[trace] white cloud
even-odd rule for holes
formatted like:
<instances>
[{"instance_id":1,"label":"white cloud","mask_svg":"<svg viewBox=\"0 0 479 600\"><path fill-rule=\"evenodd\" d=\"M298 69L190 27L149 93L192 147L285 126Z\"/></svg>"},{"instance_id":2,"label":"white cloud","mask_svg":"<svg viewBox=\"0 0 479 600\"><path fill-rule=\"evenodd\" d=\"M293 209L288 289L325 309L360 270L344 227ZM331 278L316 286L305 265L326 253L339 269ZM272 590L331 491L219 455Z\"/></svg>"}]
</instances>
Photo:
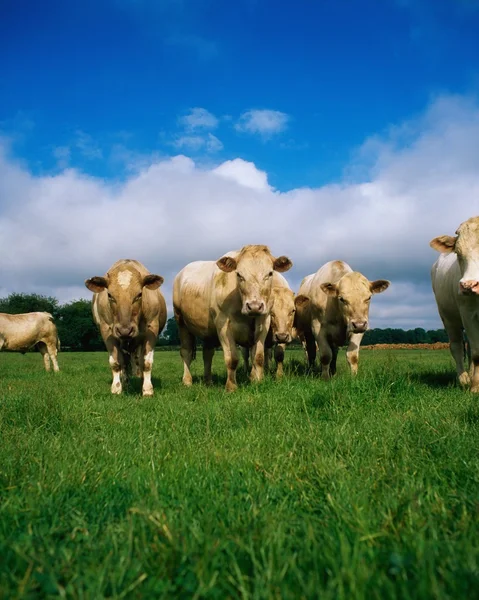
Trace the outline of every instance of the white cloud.
<instances>
[{"instance_id":1,"label":"white cloud","mask_svg":"<svg viewBox=\"0 0 479 600\"><path fill-rule=\"evenodd\" d=\"M181 135L174 140L171 144L178 150L184 150L196 153L202 150L208 153L212 153L220 151L223 149L223 144L217 137L210 133L205 134L207 135Z\"/></svg>"},{"instance_id":2,"label":"white cloud","mask_svg":"<svg viewBox=\"0 0 479 600\"><path fill-rule=\"evenodd\" d=\"M207 168L184 156L152 159L139 172L127 173L125 183L113 183L69 169L52 176L35 176L23 164L10 158L7 144L0 145L0 254L2 258L2 292L21 291L58 295L63 301L80 294L89 298L89 292L81 286L85 278L103 273L120 257L136 258L165 277L164 293L171 304L171 286L175 274L190 260L218 258L225 252L248 243L267 243L275 254L288 254L295 264L287 277L296 290L302 278L329 260L341 258L370 278L387 278L393 282L390 289L374 299L371 312L372 326L440 327L429 280L429 270L437 255L428 246L431 237L454 232L461 221L479 213L479 105L470 99L447 97L437 99L421 118L394 129L382 138L367 141L356 162L363 180L314 188L300 188L281 193L268 186L267 175L251 163L237 159Z\"/></svg>"},{"instance_id":3,"label":"white cloud","mask_svg":"<svg viewBox=\"0 0 479 600\"><path fill-rule=\"evenodd\" d=\"M89 160L103 159L103 153L100 147L96 141L88 134L81 130L77 130L76 132L74 145L79 151L82 156Z\"/></svg>"},{"instance_id":4,"label":"white cloud","mask_svg":"<svg viewBox=\"0 0 479 600\"><path fill-rule=\"evenodd\" d=\"M57 161L57 167L60 169L64 169L68 167L70 161L71 155L71 150L69 146L58 146L53 149L53 155Z\"/></svg>"},{"instance_id":5,"label":"white cloud","mask_svg":"<svg viewBox=\"0 0 479 600\"><path fill-rule=\"evenodd\" d=\"M263 109L264 110L252 109L242 113L238 121L234 126L237 131L253 134L258 134L264 138L268 138L276 134L283 132L287 127L290 117L285 113L280 111Z\"/></svg>"},{"instance_id":6,"label":"white cloud","mask_svg":"<svg viewBox=\"0 0 479 600\"><path fill-rule=\"evenodd\" d=\"M178 118L178 123L188 131L211 129L215 129L218 125L218 118L210 112L204 108L196 107L191 109L189 113Z\"/></svg>"},{"instance_id":7,"label":"white cloud","mask_svg":"<svg viewBox=\"0 0 479 600\"><path fill-rule=\"evenodd\" d=\"M267 178L267 174L263 171L258 170L255 166L254 163L245 161L242 159L239 158L226 161L213 170L212 172L226 179L231 180L245 187L257 190L269 190L270 188Z\"/></svg>"}]
</instances>

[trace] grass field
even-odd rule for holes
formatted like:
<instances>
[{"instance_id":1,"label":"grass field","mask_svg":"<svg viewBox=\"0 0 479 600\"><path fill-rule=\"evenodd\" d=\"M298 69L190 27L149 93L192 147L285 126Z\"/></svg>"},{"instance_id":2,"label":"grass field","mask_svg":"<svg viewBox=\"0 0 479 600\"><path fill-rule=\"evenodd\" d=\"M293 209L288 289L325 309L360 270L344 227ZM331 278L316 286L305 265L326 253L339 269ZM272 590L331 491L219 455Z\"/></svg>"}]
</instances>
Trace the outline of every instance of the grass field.
<instances>
[{"instance_id":1,"label":"grass field","mask_svg":"<svg viewBox=\"0 0 479 600\"><path fill-rule=\"evenodd\" d=\"M239 392L227 396L223 391L225 376L220 352L215 356L216 386L208 389L198 382L190 389L182 388L180 358L177 352L156 352L154 370L155 397L142 399L138 379L122 397L111 396L107 354L59 354L61 374L44 373L40 355L0 354L0 598L302 598L343 599L432 598L479 598L479 398L456 387L449 351L362 351L359 377L353 381L346 371L344 351L338 357L338 376L328 383L304 374L300 350L287 353L287 375L280 383L269 377L260 385L250 385L241 372ZM201 374L201 360L195 361L194 373Z\"/></svg>"}]
</instances>

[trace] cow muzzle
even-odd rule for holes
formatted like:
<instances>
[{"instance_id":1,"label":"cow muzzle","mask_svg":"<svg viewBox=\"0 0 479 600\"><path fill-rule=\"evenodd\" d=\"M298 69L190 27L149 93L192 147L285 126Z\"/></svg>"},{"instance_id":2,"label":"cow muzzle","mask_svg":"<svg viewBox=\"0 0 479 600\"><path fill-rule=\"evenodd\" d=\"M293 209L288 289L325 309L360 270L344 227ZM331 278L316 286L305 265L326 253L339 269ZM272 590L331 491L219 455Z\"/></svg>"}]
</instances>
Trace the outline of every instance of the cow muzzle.
<instances>
[{"instance_id":1,"label":"cow muzzle","mask_svg":"<svg viewBox=\"0 0 479 600\"><path fill-rule=\"evenodd\" d=\"M250 316L260 316L266 314L266 306L264 302L260 301L249 301L244 303L243 308L243 314Z\"/></svg>"},{"instance_id":2,"label":"cow muzzle","mask_svg":"<svg viewBox=\"0 0 479 600\"><path fill-rule=\"evenodd\" d=\"M365 333L368 328L368 321L356 320L355 321L351 321L350 326L350 330L354 333Z\"/></svg>"},{"instance_id":3,"label":"cow muzzle","mask_svg":"<svg viewBox=\"0 0 479 600\"><path fill-rule=\"evenodd\" d=\"M125 326L117 325L114 329L117 337L125 340L128 339L135 337L136 333L136 329L133 325L129 325Z\"/></svg>"},{"instance_id":4,"label":"cow muzzle","mask_svg":"<svg viewBox=\"0 0 479 600\"><path fill-rule=\"evenodd\" d=\"M461 280L459 284L460 286L460 293L463 295L470 295L479 294L479 281L475 280Z\"/></svg>"},{"instance_id":5,"label":"cow muzzle","mask_svg":"<svg viewBox=\"0 0 479 600\"><path fill-rule=\"evenodd\" d=\"M274 336L274 341L278 343L288 343L292 340L290 334L286 333L275 333Z\"/></svg>"}]
</instances>

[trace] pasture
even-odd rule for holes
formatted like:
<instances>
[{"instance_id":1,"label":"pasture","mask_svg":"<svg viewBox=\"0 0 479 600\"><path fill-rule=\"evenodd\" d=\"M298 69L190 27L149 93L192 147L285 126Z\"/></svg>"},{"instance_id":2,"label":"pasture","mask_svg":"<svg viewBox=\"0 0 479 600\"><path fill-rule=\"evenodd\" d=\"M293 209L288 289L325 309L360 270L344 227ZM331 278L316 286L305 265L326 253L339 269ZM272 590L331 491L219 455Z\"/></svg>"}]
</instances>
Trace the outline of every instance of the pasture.
<instances>
[{"instance_id":1,"label":"pasture","mask_svg":"<svg viewBox=\"0 0 479 600\"><path fill-rule=\"evenodd\" d=\"M286 356L286 377L278 383L270 375L262 384L250 385L240 367L238 393L227 395L223 389L226 376L220 351L214 359L215 385L209 389L197 381L202 369L201 352L192 366L196 384L189 390L181 386L182 367L178 352L156 352L153 370L154 398L142 398L140 381L134 379L130 389L120 397L110 395L111 376L106 352L59 354L60 374L44 373L40 355L0 354L0 557L0 597L11 598L312 598L332 599L443 598L474 598L479 591L479 398L457 387L449 351L399 350L361 351L359 376L353 381L347 371L344 349L339 352L337 376L329 383L304 374L302 351L290 349Z\"/></svg>"}]
</instances>

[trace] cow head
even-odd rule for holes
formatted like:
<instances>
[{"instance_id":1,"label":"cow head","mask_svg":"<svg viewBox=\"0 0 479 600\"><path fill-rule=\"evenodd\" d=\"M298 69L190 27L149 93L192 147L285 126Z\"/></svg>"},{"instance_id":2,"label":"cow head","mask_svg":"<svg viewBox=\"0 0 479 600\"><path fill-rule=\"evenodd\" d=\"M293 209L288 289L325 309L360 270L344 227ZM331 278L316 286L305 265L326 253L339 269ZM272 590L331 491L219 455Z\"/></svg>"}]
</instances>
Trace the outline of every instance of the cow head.
<instances>
[{"instance_id":1,"label":"cow head","mask_svg":"<svg viewBox=\"0 0 479 600\"><path fill-rule=\"evenodd\" d=\"M358 272L346 273L337 283L324 283L320 286L323 292L337 300L338 305L338 309L342 315L347 327L349 333L363 333L368 329L368 325L370 301L373 294L380 293L386 290L389 286L390 282L386 280L369 281L365 276Z\"/></svg>"},{"instance_id":2,"label":"cow head","mask_svg":"<svg viewBox=\"0 0 479 600\"><path fill-rule=\"evenodd\" d=\"M295 310L294 293L289 289L285 287L273 287L272 292L271 325L274 343L290 343L293 337L293 326Z\"/></svg>"},{"instance_id":3,"label":"cow head","mask_svg":"<svg viewBox=\"0 0 479 600\"><path fill-rule=\"evenodd\" d=\"M461 224L456 232L456 237L446 235L435 238L430 242L430 246L437 251L444 253L456 253L461 273L461 278L459 284L460 293L470 295L479 294L479 217L473 217Z\"/></svg>"},{"instance_id":4,"label":"cow head","mask_svg":"<svg viewBox=\"0 0 479 600\"><path fill-rule=\"evenodd\" d=\"M139 324L142 306L142 296L144 289L157 290L164 281L161 276L154 274L143 276L134 268L124 267L108 273L106 277L96 276L86 280L85 284L88 289L95 293L107 292L109 305L113 319L113 334L117 337L125 340L138 336Z\"/></svg>"},{"instance_id":5,"label":"cow head","mask_svg":"<svg viewBox=\"0 0 479 600\"><path fill-rule=\"evenodd\" d=\"M244 246L235 257L229 256L224 256L215 263L225 273L236 272L237 284L242 303L242 315L255 316L267 315L271 308L271 294L273 278L273 271L284 272L290 269L292 265L291 260L283 255L275 259L267 246L259 245Z\"/></svg>"}]
</instances>

